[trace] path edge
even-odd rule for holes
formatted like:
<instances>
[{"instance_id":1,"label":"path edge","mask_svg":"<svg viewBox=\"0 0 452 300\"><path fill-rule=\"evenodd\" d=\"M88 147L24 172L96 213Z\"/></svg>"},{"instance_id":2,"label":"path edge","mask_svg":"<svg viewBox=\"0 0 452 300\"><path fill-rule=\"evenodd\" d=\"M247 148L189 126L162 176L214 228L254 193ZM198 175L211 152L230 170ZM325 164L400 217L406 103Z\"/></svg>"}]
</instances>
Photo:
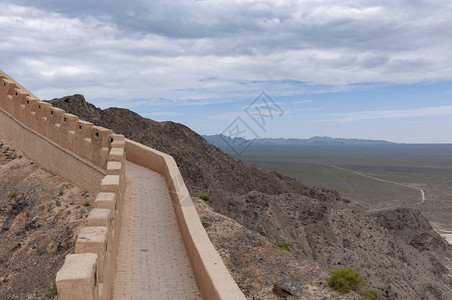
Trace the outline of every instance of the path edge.
<instances>
[{"instance_id":1,"label":"path edge","mask_svg":"<svg viewBox=\"0 0 452 300\"><path fill-rule=\"evenodd\" d=\"M193 202L175 161L172 156L166 154L126 138L125 143L125 149L127 160L161 174L165 177L167 183L176 217L193 271L199 288L204 299L242 300L246 298L232 277L218 253L211 242L202 224Z\"/></svg>"}]
</instances>

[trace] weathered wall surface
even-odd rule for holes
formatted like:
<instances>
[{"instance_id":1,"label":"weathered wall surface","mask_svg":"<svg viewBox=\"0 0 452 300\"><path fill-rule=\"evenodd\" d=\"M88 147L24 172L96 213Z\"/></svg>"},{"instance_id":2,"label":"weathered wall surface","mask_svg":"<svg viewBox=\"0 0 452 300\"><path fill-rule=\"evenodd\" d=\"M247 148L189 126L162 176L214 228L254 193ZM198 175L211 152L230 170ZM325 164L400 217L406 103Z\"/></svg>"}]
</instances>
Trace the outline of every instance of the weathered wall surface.
<instances>
[{"instance_id":1,"label":"weathered wall surface","mask_svg":"<svg viewBox=\"0 0 452 300\"><path fill-rule=\"evenodd\" d=\"M21 124L4 112L0 110L0 136L11 141L32 160L39 163L45 169L55 174L58 174L82 188L87 190L90 194L95 195L100 191L100 185L102 180L106 174L106 171L88 162L82 158L75 156L47 139L39 135Z\"/></svg>"},{"instance_id":2,"label":"weathered wall surface","mask_svg":"<svg viewBox=\"0 0 452 300\"><path fill-rule=\"evenodd\" d=\"M115 270L116 254L121 205L125 187L125 171L124 167L125 153L125 136L114 134L111 130L96 126L40 100L0 70L0 136L6 139L17 147L27 156L47 170L64 178L87 190L93 195L97 194L94 206L78 236L75 247L75 254L68 255L63 266L57 274L56 281L59 299L84 300L109 299Z\"/></svg>"},{"instance_id":3,"label":"weathered wall surface","mask_svg":"<svg viewBox=\"0 0 452 300\"><path fill-rule=\"evenodd\" d=\"M100 184L102 179L106 174L106 166L109 152L115 136L111 130L95 126L91 123L80 120L77 116L71 115L60 109L52 107L49 103L43 102L0 70L0 135L9 140L19 148L28 156L50 172L57 174L94 194L100 191Z\"/></svg>"}]
</instances>

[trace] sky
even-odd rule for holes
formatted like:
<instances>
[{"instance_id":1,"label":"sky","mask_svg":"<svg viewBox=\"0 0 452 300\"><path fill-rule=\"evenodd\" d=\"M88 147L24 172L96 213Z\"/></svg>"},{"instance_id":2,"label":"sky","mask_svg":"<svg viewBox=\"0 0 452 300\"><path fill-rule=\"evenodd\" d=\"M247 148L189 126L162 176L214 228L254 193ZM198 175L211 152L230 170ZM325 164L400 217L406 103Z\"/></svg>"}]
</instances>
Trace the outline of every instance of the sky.
<instances>
[{"instance_id":1,"label":"sky","mask_svg":"<svg viewBox=\"0 0 452 300\"><path fill-rule=\"evenodd\" d=\"M102 108L113 106L127 108L153 120L181 122L201 134L223 134L250 137L308 138L312 136L377 139L409 143L452 143L452 2L439 0L381 1L316 0L294 1L263 0L259 1L232 0L224 1L121 1L111 0L85 1L42 0L38 1L2 0L0 4L0 68L41 99L49 99L75 94L83 94L88 101Z\"/></svg>"}]
</instances>

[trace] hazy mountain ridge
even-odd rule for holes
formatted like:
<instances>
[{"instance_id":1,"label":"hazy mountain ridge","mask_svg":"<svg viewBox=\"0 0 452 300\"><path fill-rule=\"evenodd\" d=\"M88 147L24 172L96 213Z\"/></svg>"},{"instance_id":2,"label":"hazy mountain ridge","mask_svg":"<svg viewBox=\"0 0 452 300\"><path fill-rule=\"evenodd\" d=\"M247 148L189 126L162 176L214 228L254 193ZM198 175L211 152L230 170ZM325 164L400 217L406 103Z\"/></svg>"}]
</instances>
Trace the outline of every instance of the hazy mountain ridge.
<instances>
[{"instance_id":1,"label":"hazy mountain ridge","mask_svg":"<svg viewBox=\"0 0 452 300\"><path fill-rule=\"evenodd\" d=\"M307 139L289 138L259 138L252 141L253 145L289 145L293 146L298 145L390 145L395 143L383 140L360 139L348 138L335 138L324 136L315 136ZM244 143L251 142L251 140L247 140L240 137L232 138L222 134L216 135L202 135L203 138L213 145L222 148L228 145L240 144Z\"/></svg>"},{"instance_id":2,"label":"hazy mountain ridge","mask_svg":"<svg viewBox=\"0 0 452 300\"><path fill-rule=\"evenodd\" d=\"M52 100L52 104L95 124L109 128L139 142L170 154L175 158L186 184L195 200L202 193L209 194L212 202L196 203L203 224L216 248L241 289L249 299L279 299L272 291L273 284L278 281L288 281L303 288L303 295L295 299L358 299L358 294L340 295L325 285L329 269L351 266L361 273L368 282L368 288L377 289L382 299L452 299L452 248L431 227L426 219L417 211L408 208L370 214L357 203L350 203L335 192L308 187L293 179L274 173L266 173L233 158L224 153L184 125L171 122L158 122L144 118L126 109L112 108L102 110L86 102L81 94ZM284 241L290 244L291 252L284 251L273 244L277 241Z\"/></svg>"}]
</instances>

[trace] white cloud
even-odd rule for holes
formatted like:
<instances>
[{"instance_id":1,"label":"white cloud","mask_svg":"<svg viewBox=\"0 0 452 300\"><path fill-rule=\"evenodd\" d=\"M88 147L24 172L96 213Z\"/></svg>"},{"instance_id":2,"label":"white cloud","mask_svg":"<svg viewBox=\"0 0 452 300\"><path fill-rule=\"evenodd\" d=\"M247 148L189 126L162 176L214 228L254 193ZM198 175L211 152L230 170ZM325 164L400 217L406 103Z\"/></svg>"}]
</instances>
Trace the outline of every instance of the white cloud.
<instances>
[{"instance_id":1,"label":"white cloud","mask_svg":"<svg viewBox=\"0 0 452 300\"><path fill-rule=\"evenodd\" d=\"M452 106L436 106L432 107L427 107L415 109L397 110L364 111L360 112L343 113L333 114L329 114L325 116L332 118L326 121L351 122L372 119L387 119L410 118L422 118L429 117L448 116L452 116Z\"/></svg>"},{"instance_id":2,"label":"white cloud","mask_svg":"<svg viewBox=\"0 0 452 300\"><path fill-rule=\"evenodd\" d=\"M193 103L206 104L253 99L264 90L272 97L298 95L307 93L353 89L366 82L407 83L452 79L452 40L450 36L452 5L447 1L417 1L413 2L313 0L301 1L180 1L176 7L167 1L129 1L125 10L115 1L100 0L89 4L83 1L72 2L47 0L32 3L24 0L13 1L5 0L0 5L0 26L6 34L0 35L0 64L3 69L41 98L51 98L73 93L84 93L88 99L113 98L124 103L130 99L141 99L155 104L168 102L172 105Z\"/></svg>"},{"instance_id":3,"label":"white cloud","mask_svg":"<svg viewBox=\"0 0 452 300\"><path fill-rule=\"evenodd\" d=\"M314 102L314 100L297 100L291 103L296 104L303 104L310 103Z\"/></svg>"},{"instance_id":4,"label":"white cloud","mask_svg":"<svg viewBox=\"0 0 452 300\"><path fill-rule=\"evenodd\" d=\"M279 106L284 104L283 103L276 101L270 101L266 100L266 102L260 103L255 103L244 106L243 107L244 111L246 109L251 109L268 108L275 105Z\"/></svg>"}]
</instances>

